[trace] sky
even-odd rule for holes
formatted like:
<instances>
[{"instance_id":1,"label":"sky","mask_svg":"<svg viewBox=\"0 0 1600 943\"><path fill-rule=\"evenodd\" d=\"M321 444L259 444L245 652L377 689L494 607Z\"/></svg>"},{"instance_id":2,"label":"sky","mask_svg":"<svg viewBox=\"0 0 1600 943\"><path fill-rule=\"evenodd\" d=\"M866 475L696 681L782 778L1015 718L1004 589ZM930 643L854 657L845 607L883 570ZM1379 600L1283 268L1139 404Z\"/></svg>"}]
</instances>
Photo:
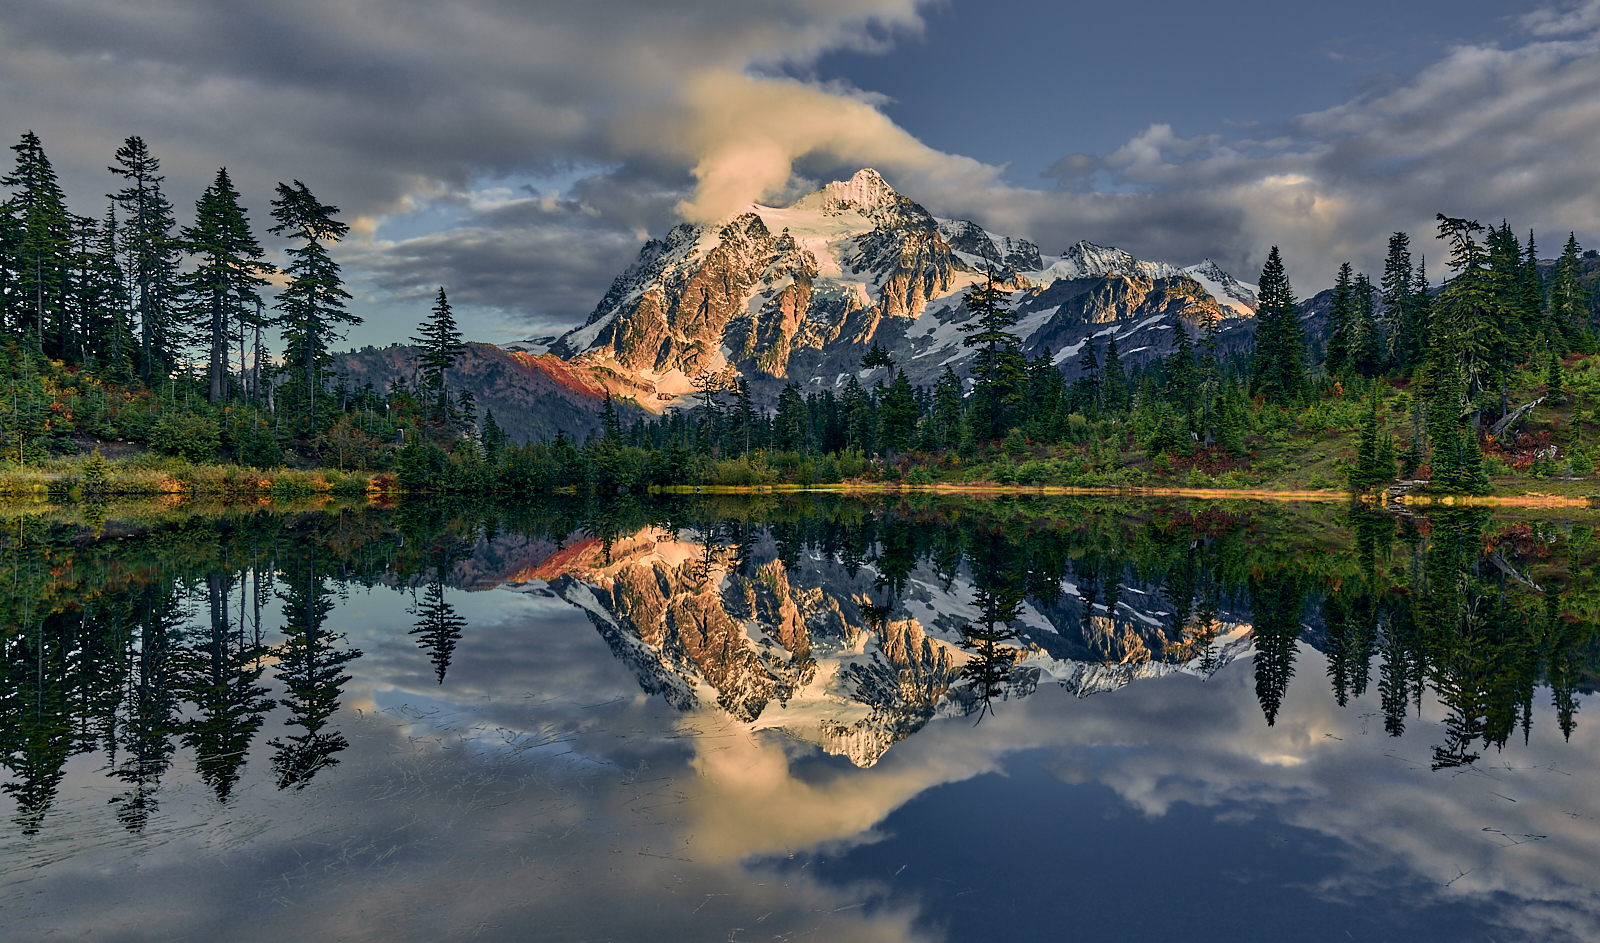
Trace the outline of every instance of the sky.
<instances>
[{"instance_id":1,"label":"sky","mask_svg":"<svg viewBox=\"0 0 1600 943\"><path fill-rule=\"evenodd\" d=\"M270 252L286 247L265 233L274 185L299 179L353 225L338 254L364 324L349 333L352 346L404 340L444 285L469 339L503 342L579 325L644 242L683 221L713 222L753 202L780 203L869 165L930 211L1036 241L1047 254L1081 239L1184 265L1206 258L1253 282L1270 246L1280 245L1292 283L1303 297L1330 285L1340 262L1378 273L1390 232L1405 230L1437 279L1444 258L1432 236L1437 212L1532 230L1547 257L1573 232L1585 246L1600 243L1600 1L1542 3L1535 0L1352 0L1338 5L1150 0L1095 4L1030 0L684 0L671 4L629 0L287 0L269 5L210 0L0 0L0 141L38 133L76 212L99 217L116 182L104 168L127 135L140 135L163 162L167 191L185 217L218 168L226 165Z\"/></svg>"}]
</instances>

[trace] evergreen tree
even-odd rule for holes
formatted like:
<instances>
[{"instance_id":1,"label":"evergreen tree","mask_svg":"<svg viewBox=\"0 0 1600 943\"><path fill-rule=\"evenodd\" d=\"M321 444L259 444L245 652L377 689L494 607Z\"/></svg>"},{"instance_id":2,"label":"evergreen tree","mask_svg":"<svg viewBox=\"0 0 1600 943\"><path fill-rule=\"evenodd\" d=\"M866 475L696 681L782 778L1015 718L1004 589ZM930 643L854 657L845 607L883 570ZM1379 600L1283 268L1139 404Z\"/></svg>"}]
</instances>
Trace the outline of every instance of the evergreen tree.
<instances>
[{"instance_id":1,"label":"evergreen tree","mask_svg":"<svg viewBox=\"0 0 1600 943\"><path fill-rule=\"evenodd\" d=\"M1388 365L1407 372L1416 364L1422 339L1410 337L1412 308L1414 304L1413 275L1408 233L1397 231L1391 235L1383 274L1380 283L1383 312L1383 327Z\"/></svg>"},{"instance_id":2,"label":"evergreen tree","mask_svg":"<svg viewBox=\"0 0 1600 943\"><path fill-rule=\"evenodd\" d=\"M1118 350L1115 334L1113 332L1108 341L1105 363L1101 371L1101 382L1100 386L1102 407L1107 411L1120 412L1128 408L1130 398L1127 377Z\"/></svg>"},{"instance_id":3,"label":"evergreen tree","mask_svg":"<svg viewBox=\"0 0 1600 943\"><path fill-rule=\"evenodd\" d=\"M618 447L621 442L620 422L610 391L606 390L604 395L601 414L601 421L604 443L611 447Z\"/></svg>"},{"instance_id":4,"label":"evergreen tree","mask_svg":"<svg viewBox=\"0 0 1600 943\"><path fill-rule=\"evenodd\" d=\"M774 442L781 451L803 452L807 449L808 421L807 411L797 383L788 383L780 393L773 431Z\"/></svg>"},{"instance_id":5,"label":"evergreen tree","mask_svg":"<svg viewBox=\"0 0 1600 943\"><path fill-rule=\"evenodd\" d=\"M968 335L962 345L979 349L972 371L975 384L973 392L976 402L983 410L982 424L987 438L999 438L1008 426L1009 412L1017 406L1026 385L1026 365L1019 348L1020 340L1008 330L1016 324L1016 314L1005 307L1002 294L991 273L984 283L970 288L962 300L973 317L959 328Z\"/></svg>"},{"instance_id":6,"label":"evergreen tree","mask_svg":"<svg viewBox=\"0 0 1600 943\"><path fill-rule=\"evenodd\" d=\"M486 462L491 466L499 465L499 457L505 449L507 442L506 434L493 417L492 410L488 410L485 415L481 437L483 442Z\"/></svg>"},{"instance_id":7,"label":"evergreen tree","mask_svg":"<svg viewBox=\"0 0 1600 943\"><path fill-rule=\"evenodd\" d=\"M1359 438L1357 462L1348 473L1348 479L1351 490L1357 492L1367 491L1378 485L1392 480L1394 475L1392 444L1388 449L1389 457L1385 463L1383 439L1378 411L1379 399L1375 389L1369 397L1368 408L1362 424Z\"/></svg>"},{"instance_id":8,"label":"evergreen tree","mask_svg":"<svg viewBox=\"0 0 1600 943\"><path fill-rule=\"evenodd\" d=\"M419 348L418 359L421 393L425 399L433 404L438 421L446 422L448 388L445 374L465 349L444 289L441 285L429 317L419 328L420 336L410 337L410 342Z\"/></svg>"},{"instance_id":9,"label":"evergreen tree","mask_svg":"<svg viewBox=\"0 0 1600 943\"><path fill-rule=\"evenodd\" d=\"M1273 245L1261 275L1258 296L1254 381L1256 388L1272 403L1287 403L1298 397L1304 389L1304 344L1298 309L1278 248Z\"/></svg>"},{"instance_id":10,"label":"evergreen tree","mask_svg":"<svg viewBox=\"0 0 1600 943\"><path fill-rule=\"evenodd\" d=\"M438 683L442 685L456 645L468 623L444 597L442 581L437 577L427 584L420 601L413 592L413 605L407 610L416 620L409 634L420 636L418 640L419 647L428 654L435 668Z\"/></svg>"},{"instance_id":11,"label":"evergreen tree","mask_svg":"<svg viewBox=\"0 0 1600 943\"><path fill-rule=\"evenodd\" d=\"M1354 318L1354 286L1352 268L1349 261L1341 264L1336 280L1334 293L1328 316L1325 334L1325 365L1329 375L1344 375L1350 366L1351 337Z\"/></svg>"},{"instance_id":12,"label":"evergreen tree","mask_svg":"<svg viewBox=\"0 0 1600 943\"><path fill-rule=\"evenodd\" d=\"M737 446L741 455L746 455L761 444L757 428L759 418L747 380L741 376L736 379L734 388L735 400L731 410L730 435L730 447Z\"/></svg>"},{"instance_id":13,"label":"evergreen tree","mask_svg":"<svg viewBox=\"0 0 1600 943\"><path fill-rule=\"evenodd\" d=\"M272 761L280 789L304 787L321 769L338 763L336 755L349 745L342 733L326 728L338 709L343 684L350 679L343 666L362 655L359 649L338 647L343 635L328 630L324 624L335 605L313 551L303 558L291 561L280 576L285 642L277 648L277 675L288 696L280 701L291 713L286 725L303 731L268 741L275 751Z\"/></svg>"},{"instance_id":14,"label":"evergreen tree","mask_svg":"<svg viewBox=\"0 0 1600 943\"><path fill-rule=\"evenodd\" d=\"M211 572L206 579L209 627L179 653L179 692L196 708L182 724L184 744L195 751L197 767L203 780L210 786L218 802L226 802L239 779L251 743L275 702L259 682L265 668L261 659L267 650L231 630L227 607L231 576Z\"/></svg>"},{"instance_id":15,"label":"evergreen tree","mask_svg":"<svg viewBox=\"0 0 1600 943\"><path fill-rule=\"evenodd\" d=\"M1199 403L1200 393L1199 371L1195 361L1191 339L1186 328L1180 321L1174 328L1175 351L1165 359L1166 397L1181 413L1187 415L1194 412Z\"/></svg>"},{"instance_id":16,"label":"evergreen tree","mask_svg":"<svg viewBox=\"0 0 1600 943\"><path fill-rule=\"evenodd\" d=\"M116 221L113 204L103 226L83 217L73 217L75 242L70 293L70 319L79 326L75 339L79 359L103 377L120 380L130 379L132 371L132 327L127 314L125 283L115 255Z\"/></svg>"},{"instance_id":17,"label":"evergreen tree","mask_svg":"<svg viewBox=\"0 0 1600 943\"><path fill-rule=\"evenodd\" d=\"M1354 299L1350 335L1349 363L1352 373L1365 377L1374 377L1383 371L1383 345L1375 317L1373 288L1366 274L1359 274L1356 279L1353 290Z\"/></svg>"},{"instance_id":18,"label":"evergreen tree","mask_svg":"<svg viewBox=\"0 0 1600 943\"><path fill-rule=\"evenodd\" d=\"M903 371L898 371L893 386L888 389L882 398L879 410L883 442L889 457L896 451L903 451L910 448L918 416L917 406L908 380Z\"/></svg>"},{"instance_id":19,"label":"evergreen tree","mask_svg":"<svg viewBox=\"0 0 1600 943\"><path fill-rule=\"evenodd\" d=\"M343 305L350 296L343 288L340 267L328 254L327 244L341 240L350 227L335 218L339 207L320 203L298 179L291 186L279 182L271 216L278 222L269 232L299 240L301 244L286 250L292 262L285 270L290 282L279 294L275 309L281 312L279 323L287 345L283 370L289 377L279 394L289 408L299 407L307 433L316 429L318 401L324 397L322 370L333 363L329 347L341 337L341 326L362 323L360 318L348 313Z\"/></svg>"},{"instance_id":20,"label":"evergreen tree","mask_svg":"<svg viewBox=\"0 0 1600 943\"><path fill-rule=\"evenodd\" d=\"M196 223L182 230L184 250L199 261L194 270L181 279L195 339L207 353L208 401L217 405L227 397L231 340L254 314L260 299L257 289L268 284L264 276L274 269L262 260L264 252L256 239L225 167L218 171L213 183L196 203Z\"/></svg>"},{"instance_id":21,"label":"evergreen tree","mask_svg":"<svg viewBox=\"0 0 1600 943\"><path fill-rule=\"evenodd\" d=\"M1214 430L1216 401L1222 386L1221 341L1221 320L1218 312L1208 311L1202 316L1201 327L1199 377L1203 427L1207 430Z\"/></svg>"},{"instance_id":22,"label":"evergreen tree","mask_svg":"<svg viewBox=\"0 0 1600 943\"><path fill-rule=\"evenodd\" d=\"M1466 388L1464 402L1470 404L1482 390L1497 386L1502 375L1509 366L1506 358L1503 325L1507 315L1505 299L1494 291L1489 271L1489 253L1475 238L1485 228L1476 221L1439 215L1439 238L1448 240L1451 248L1450 267L1454 273L1438 296L1432 318L1434 330L1430 331L1430 360L1441 370L1446 369L1442 358L1447 349L1456 357L1453 368L1461 376Z\"/></svg>"},{"instance_id":23,"label":"evergreen tree","mask_svg":"<svg viewBox=\"0 0 1600 943\"><path fill-rule=\"evenodd\" d=\"M950 366L946 365L935 386L932 422L935 427L939 447L946 448L955 447L959 442L963 407L962 384Z\"/></svg>"},{"instance_id":24,"label":"evergreen tree","mask_svg":"<svg viewBox=\"0 0 1600 943\"><path fill-rule=\"evenodd\" d=\"M1406 313L1406 344L1408 363L1412 368L1420 367L1428 358L1428 342L1430 337L1433 312L1433 301L1430 291L1430 284L1426 271L1425 256L1418 259L1412 285L1411 304Z\"/></svg>"},{"instance_id":25,"label":"evergreen tree","mask_svg":"<svg viewBox=\"0 0 1600 943\"><path fill-rule=\"evenodd\" d=\"M128 185L111 196L124 215L118 245L123 270L129 282L129 303L138 321L139 341L137 370L147 384L164 380L177 363L181 338L176 312L179 241L172 236L176 225L172 206L161 191L160 161L151 154L141 138L132 135L115 153L111 172L125 179Z\"/></svg>"},{"instance_id":26,"label":"evergreen tree","mask_svg":"<svg viewBox=\"0 0 1600 943\"><path fill-rule=\"evenodd\" d=\"M1570 234L1554 269L1551 290L1550 307L1551 339L1559 353L1588 346L1588 292L1581 282L1580 248L1574 234Z\"/></svg>"},{"instance_id":27,"label":"evergreen tree","mask_svg":"<svg viewBox=\"0 0 1600 943\"><path fill-rule=\"evenodd\" d=\"M32 331L37 348L51 357L62 357L69 341L71 328L65 310L71 247L70 219L58 179L38 137L31 131L25 132L20 142L11 148L17 154L14 171L0 179L0 185L16 190L6 204L8 215L14 218L11 275L8 280L4 321L14 332Z\"/></svg>"}]
</instances>

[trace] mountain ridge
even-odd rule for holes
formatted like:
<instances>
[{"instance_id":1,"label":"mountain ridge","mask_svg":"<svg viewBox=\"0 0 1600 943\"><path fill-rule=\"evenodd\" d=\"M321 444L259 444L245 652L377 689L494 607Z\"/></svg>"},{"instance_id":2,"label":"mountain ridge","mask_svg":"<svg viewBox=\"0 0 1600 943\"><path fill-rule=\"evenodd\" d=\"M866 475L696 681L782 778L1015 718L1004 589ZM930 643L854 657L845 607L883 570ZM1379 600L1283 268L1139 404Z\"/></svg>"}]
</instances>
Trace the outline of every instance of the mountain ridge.
<instances>
[{"instance_id":1,"label":"mountain ridge","mask_svg":"<svg viewBox=\"0 0 1600 943\"><path fill-rule=\"evenodd\" d=\"M1255 290L1208 260L1186 267L1137 259L1125 251L1081 240L1053 257L1028 240L989 231L969 220L941 219L898 192L874 170L864 168L848 180L833 182L783 208L754 204L718 224L679 224L660 239L648 241L633 264L619 274L585 323L551 342L549 352L577 366L623 378L644 392L640 404L655 410L684 401L702 374L745 377L760 403L770 404L789 381L821 389L842 386L871 344L884 346L913 383L930 385L946 365L964 375L967 356L958 327L970 316L960 297L971 286L992 277L1007 291L1005 303L1020 316L1016 330L1029 357L1046 356L1071 376L1087 339L1113 336L1134 362L1163 355L1173 347L1170 332L1180 323L1193 334L1205 318L1216 317L1229 347L1245 343L1253 325Z\"/></svg>"}]
</instances>

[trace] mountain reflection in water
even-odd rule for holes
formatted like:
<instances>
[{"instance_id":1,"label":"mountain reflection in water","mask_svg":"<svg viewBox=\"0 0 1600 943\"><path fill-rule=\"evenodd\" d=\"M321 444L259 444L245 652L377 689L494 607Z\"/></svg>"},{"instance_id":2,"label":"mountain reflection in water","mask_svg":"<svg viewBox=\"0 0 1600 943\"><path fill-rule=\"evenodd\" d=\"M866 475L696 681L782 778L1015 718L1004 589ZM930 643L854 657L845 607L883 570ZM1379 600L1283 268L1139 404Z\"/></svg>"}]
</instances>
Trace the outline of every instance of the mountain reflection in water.
<instances>
[{"instance_id":1,"label":"mountain reflection in water","mask_svg":"<svg viewBox=\"0 0 1600 943\"><path fill-rule=\"evenodd\" d=\"M1588 939L1600 934L1600 763L1579 706L1596 681L1599 546L1587 521L1514 520L1467 508L1410 516L1337 508L1102 501L859 501L806 497L514 507L426 504L295 513L114 511L88 528L65 513L16 514L0 541L6 585L0 739L3 746L0 937L253 938L761 939L814 931L829 939L968 939L1002 925L1018 935L1072 922L1117 937L1319 939L1346 925L1353 938L1449 939L1476 928L1498 939ZM1196 862L1181 896L1214 915L1204 927L1151 920L1137 877L1170 859ZM993 887L1003 868L964 868L962 848L1014 848L1019 876ZM1119 861L1131 884L1086 890ZM1283 915L1269 927L1248 920L1260 908Z\"/></svg>"}]
</instances>

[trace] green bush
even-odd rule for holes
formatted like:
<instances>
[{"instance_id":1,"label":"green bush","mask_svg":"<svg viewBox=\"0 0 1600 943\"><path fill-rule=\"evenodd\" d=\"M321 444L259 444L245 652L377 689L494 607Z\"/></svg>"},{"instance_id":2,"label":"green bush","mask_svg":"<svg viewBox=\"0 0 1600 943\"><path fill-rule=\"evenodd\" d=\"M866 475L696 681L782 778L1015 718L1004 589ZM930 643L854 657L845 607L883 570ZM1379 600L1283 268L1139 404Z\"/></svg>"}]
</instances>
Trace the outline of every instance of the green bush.
<instances>
[{"instance_id":1,"label":"green bush","mask_svg":"<svg viewBox=\"0 0 1600 943\"><path fill-rule=\"evenodd\" d=\"M990 478L995 482L1001 484L1015 484L1017 480L1017 468L1008 455L1003 455L991 465Z\"/></svg>"},{"instance_id":2,"label":"green bush","mask_svg":"<svg viewBox=\"0 0 1600 943\"><path fill-rule=\"evenodd\" d=\"M152 448L164 454L178 456L197 464L215 462L220 440L218 424L214 418L202 414L188 413L164 413L151 428L148 441Z\"/></svg>"},{"instance_id":3,"label":"green bush","mask_svg":"<svg viewBox=\"0 0 1600 943\"><path fill-rule=\"evenodd\" d=\"M1248 476L1238 470L1230 470L1221 475L1218 482L1221 487L1232 489L1246 489L1252 487L1253 483Z\"/></svg>"},{"instance_id":4,"label":"green bush","mask_svg":"<svg viewBox=\"0 0 1600 943\"><path fill-rule=\"evenodd\" d=\"M1039 484L1047 482L1054 477L1051 463L1039 460L1031 460L1021 464L1016 470L1016 477L1019 483L1026 484Z\"/></svg>"},{"instance_id":5,"label":"green bush","mask_svg":"<svg viewBox=\"0 0 1600 943\"><path fill-rule=\"evenodd\" d=\"M842 479L842 472L839 463L834 455L830 454L823 457L817 465L817 482L826 484L839 483Z\"/></svg>"}]
</instances>

